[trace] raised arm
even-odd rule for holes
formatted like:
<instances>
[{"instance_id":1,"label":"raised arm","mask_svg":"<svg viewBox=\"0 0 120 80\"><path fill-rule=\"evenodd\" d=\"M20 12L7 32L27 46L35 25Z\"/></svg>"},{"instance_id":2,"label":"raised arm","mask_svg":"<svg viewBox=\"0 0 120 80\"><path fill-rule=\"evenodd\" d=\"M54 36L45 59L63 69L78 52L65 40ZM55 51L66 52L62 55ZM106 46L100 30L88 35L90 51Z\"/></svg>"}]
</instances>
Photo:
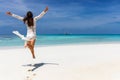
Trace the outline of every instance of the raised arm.
<instances>
[{"instance_id":1,"label":"raised arm","mask_svg":"<svg viewBox=\"0 0 120 80\"><path fill-rule=\"evenodd\" d=\"M10 12L6 12L6 14L13 17L23 21L23 17L17 15Z\"/></svg>"},{"instance_id":2,"label":"raised arm","mask_svg":"<svg viewBox=\"0 0 120 80\"><path fill-rule=\"evenodd\" d=\"M39 15L35 17L35 20L37 20L41 18L45 15L48 10L48 7L46 7L44 11L42 11Z\"/></svg>"}]
</instances>

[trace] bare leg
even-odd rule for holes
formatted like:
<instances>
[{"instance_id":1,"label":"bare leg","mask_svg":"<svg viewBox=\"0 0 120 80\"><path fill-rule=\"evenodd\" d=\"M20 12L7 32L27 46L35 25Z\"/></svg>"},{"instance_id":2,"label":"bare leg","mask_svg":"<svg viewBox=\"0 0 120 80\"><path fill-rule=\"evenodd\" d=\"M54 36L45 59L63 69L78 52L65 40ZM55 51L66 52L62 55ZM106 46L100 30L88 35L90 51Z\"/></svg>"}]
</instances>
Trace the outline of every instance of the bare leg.
<instances>
[{"instance_id":1,"label":"bare leg","mask_svg":"<svg viewBox=\"0 0 120 80\"><path fill-rule=\"evenodd\" d=\"M35 39L31 41L32 51L31 50L33 58L35 58L34 49L35 42L36 40Z\"/></svg>"},{"instance_id":2,"label":"bare leg","mask_svg":"<svg viewBox=\"0 0 120 80\"><path fill-rule=\"evenodd\" d=\"M32 54L32 56L35 60L34 48L35 40L30 40L32 41L28 41L27 44L27 45L31 52Z\"/></svg>"}]
</instances>

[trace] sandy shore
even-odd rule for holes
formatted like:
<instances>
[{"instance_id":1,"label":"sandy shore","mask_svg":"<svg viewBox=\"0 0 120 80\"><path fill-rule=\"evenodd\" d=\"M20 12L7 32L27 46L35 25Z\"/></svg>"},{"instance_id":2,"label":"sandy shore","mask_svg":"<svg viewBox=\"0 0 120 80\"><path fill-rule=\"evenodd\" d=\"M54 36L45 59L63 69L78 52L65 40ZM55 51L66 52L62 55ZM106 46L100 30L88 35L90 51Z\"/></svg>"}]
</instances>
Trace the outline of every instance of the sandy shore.
<instances>
[{"instance_id":1,"label":"sandy shore","mask_svg":"<svg viewBox=\"0 0 120 80\"><path fill-rule=\"evenodd\" d=\"M53 46L35 47L36 58L37 59L33 60L29 51L30 50L21 47L19 48L12 48L0 49L0 80L120 80L120 43L112 43L110 44L93 44L71 45ZM30 69L33 71L28 71Z\"/></svg>"}]
</instances>

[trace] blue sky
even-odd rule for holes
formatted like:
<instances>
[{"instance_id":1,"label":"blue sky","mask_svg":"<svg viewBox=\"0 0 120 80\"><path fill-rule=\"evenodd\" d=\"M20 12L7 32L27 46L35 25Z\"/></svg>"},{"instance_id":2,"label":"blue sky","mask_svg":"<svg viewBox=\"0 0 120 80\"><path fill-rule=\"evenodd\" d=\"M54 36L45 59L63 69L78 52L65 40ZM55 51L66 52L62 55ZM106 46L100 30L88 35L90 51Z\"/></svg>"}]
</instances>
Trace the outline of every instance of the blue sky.
<instances>
[{"instance_id":1,"label":"blue sky","mask_svg":"<svg viewBox=\"0 0 120 80\"><path fill-rule=\"evenodd\" d=\"M28 0L0 0L0 34L13 34L11 33L13 30L17 30L21 32L22 33L26 33L26 27L23 22L20 21L5 14L8 11L17 14L21 16L25 16L26 12L30 10L31 11L33 12L34 16L36 16L45 9L46 6L50 7L48 12L42 19L37 22L37 34L61 34L65 33L78 34L120 34L120 0Z\"/></svg>"}]
</instances>

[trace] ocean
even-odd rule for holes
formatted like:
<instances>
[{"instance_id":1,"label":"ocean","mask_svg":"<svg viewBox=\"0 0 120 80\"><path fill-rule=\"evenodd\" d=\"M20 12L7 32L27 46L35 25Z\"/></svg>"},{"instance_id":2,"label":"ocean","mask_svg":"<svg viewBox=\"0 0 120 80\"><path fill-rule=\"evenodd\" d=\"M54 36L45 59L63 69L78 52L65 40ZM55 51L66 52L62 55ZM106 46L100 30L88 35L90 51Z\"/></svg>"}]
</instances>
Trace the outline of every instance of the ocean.
<instances>
[{"instance_id":1,"label":"ocean","mask_svg":"<svg viewBox=\"0 0 120 80\"><path fill-rule=\"evenodd\" d=\"M100 35L94 34L86 34L82 35L84 34L76 35L69 35L65 34L67 35L37 35L36 46L47 46L56 45L60 45L75 44L90 44L99 43L103 43L112 42L110 43L115 42L120 42L120 35L112 34L113 35L108 34L110 35L105 35L101 34L103 35L98 34ZM24 41L20 39L20 38L15 35L0 35L0 47L5 47L18 46L22 46L24 45Z\"/></svg>"}]
</instances>

